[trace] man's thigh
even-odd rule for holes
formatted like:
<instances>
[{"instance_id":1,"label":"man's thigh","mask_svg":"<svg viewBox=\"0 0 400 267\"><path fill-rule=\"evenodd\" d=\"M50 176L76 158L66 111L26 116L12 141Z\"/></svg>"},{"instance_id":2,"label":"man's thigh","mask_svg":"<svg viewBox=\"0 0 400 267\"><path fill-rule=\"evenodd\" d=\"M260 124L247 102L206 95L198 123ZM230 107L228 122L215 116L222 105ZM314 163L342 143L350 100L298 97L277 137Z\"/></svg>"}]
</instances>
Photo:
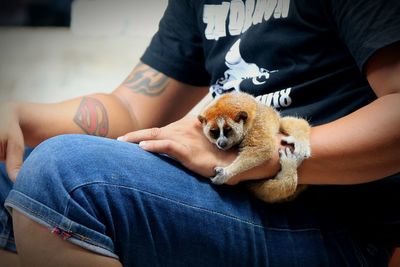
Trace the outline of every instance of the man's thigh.
<instances>
[{"instance_id":1,"label":"man's thigh","mask_svg":"<svg viewBox=\"0 0 400 267\"><path fill-rule=\"evenodd\" d=\"M307 194L290 203L268 205L251 197L245 189L239 186L214 186L208 180L185 169L171 158L146 152L136 145L103 138L78 135L67 135L50 139L39 146L25 162L17 181L6 202L7 207L17 209L22 213L50 229L55 234L73 243L100 254L120 259L124 266L288 266L296 265L305 266L345 265L358 266L365 261L365 244L354 239L336 220L334 214L319 216L319 209L314 207ZM378 249L376 260L387 261L388 256L386 248Z\"/></svg>"}]
</instances>

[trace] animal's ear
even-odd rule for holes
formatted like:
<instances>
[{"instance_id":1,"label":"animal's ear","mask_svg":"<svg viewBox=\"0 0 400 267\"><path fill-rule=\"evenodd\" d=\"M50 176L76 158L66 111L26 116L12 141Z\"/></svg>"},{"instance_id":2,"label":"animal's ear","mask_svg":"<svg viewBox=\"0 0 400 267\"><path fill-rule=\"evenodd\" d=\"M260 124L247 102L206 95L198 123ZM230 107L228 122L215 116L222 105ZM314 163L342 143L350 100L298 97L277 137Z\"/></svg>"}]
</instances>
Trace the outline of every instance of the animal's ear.
<instances>
[{"instance_id":1,"label":"animal's ear","mask_svg":"<svg viewBox=\"0 0 400 267\"><path fill-rule=\"evenodd\" d=\"M204 116L200 115L198 115L197 119L198 117L198 119L202 124L207 122L206 118Z\"/></svg>"},{"instance_id":2,"label":"animal's ear","mask_svg":"<svg viewBox=\"0 0 400 267\"><path fill-rule=\"evenodd\" d=\"M243 120L243 122L247 122L246 121L248 117L248 116L247 112L243 111L239 111L236 115L234 121L237 122L241 122L239 121Z\"/></svg>"}]
</instances>

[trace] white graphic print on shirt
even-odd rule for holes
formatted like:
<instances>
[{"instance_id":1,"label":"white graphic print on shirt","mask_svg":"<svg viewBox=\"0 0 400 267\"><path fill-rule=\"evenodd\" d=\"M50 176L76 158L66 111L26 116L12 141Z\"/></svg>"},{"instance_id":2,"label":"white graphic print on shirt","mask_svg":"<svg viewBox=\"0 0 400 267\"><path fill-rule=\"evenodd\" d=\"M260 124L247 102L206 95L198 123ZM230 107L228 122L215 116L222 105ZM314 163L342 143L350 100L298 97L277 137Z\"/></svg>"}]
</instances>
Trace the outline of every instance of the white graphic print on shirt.
<instances>
[{"instance_id":1,"label":"white graphic print on shirt","mask_svg":"<svg viewBox=\"0 0 400 267\"><path fill-rule=\"evenodd\" d=\"M245 3L241 0L233 0L230 2L223 2L219 5L204 5L203 18L203 22L207 25L205 31L205 35L208 40L217 40L221 37L226 37L226 24L228 21L228 31L231 36L236 36L248 30L252 26L268 20L272 17L275 19L284 18L288 17L290 0L247 0Z\"/></svg>"},{"instance_id":2,"label":"white graphic print on shirt","mask_svg":"<svg viewBox=\"0 0 400 267\"><path fill-rule=\"evenodd\" d=\"M246 31L253 25L269 20L272 16L276 19L288 17L290 0L247 0L245 3L241 0L233 0L230 2L223 2L219 5L204 5L203 21L206 25L205 34L206 38L210 40L217 40L221 37L226 37L226 28L228 28L230 36L239 35ZM214 97L233 90L240 91L240 85L244 80L249 81L255 86L259 86L267 82L271 74L279 70L269 70L254 63L249 63L244 60L240 52L240 45L241 39L238 39L232 46L227 53L225 57L225 65L229 68L224 72L224 76L219 79L210 87L210 91ZM257 97L260 101L267 105L271 105L278 108L289 106L292 102L290 96L291 88L287 88L282 90Z\"/></svg>"},{"instance_id":3,"label":"white graphic print on shirt","mask_svg":"<svg viewBox=\"0 0 400 267\"><path fill-rule=\"evenodd\" d=\"M227 53L225 57L225 64L229 69L224 72L224 77L219 79L216 83L210 87L211 92L217 95L220 95L227 91L231 91L233 90L240 91L240 83L246 79L250 79L254 85L259 85L264 84L269 77L270 77L270 73L277 72L277 70L269 71L267 69L258 67L255 63L247 63L242 57L240 53L240 39L238 39L230 49Z\"/></svg>"}]
</instances>

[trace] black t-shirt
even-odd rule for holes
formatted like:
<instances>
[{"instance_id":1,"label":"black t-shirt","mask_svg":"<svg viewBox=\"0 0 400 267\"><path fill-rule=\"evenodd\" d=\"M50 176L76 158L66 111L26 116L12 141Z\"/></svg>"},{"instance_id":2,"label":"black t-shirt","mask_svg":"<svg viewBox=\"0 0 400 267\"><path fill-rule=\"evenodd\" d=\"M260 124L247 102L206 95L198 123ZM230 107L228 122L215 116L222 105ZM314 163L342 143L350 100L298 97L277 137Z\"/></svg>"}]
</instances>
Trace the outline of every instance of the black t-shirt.
<instances>
[{"instance_id":1,"label":"black t-shirt","mask_svg":"<svg viewBox=\"0 0 400 267\"><path fill-rule=\"evenodd\" d=\"M344 116L377 99L363 73L366 62L377 50L400 40L400 0L207 0L171 0L159 25L159 30L141 59L145 63L179 81L197 86L210 86L211 93L215 95L234 90L242 90L254 95L265 104L274 106L284 115L300 116L309 120L312 125L323 124ZM391 178L383 179L373 183L351 186L330 186L309 188L304 195L310 197L310 206L319 210L320 218L324 212L329 213L327 221L338 217L359 229L364 229L368 237L375 236L400 244L400 216L398 210L400 199L400 176L396 175Z\"/></svg>"},{"instance_id":2,"label":"black t-shirt","mask_svg":"<svg viewBox=\"0 0 400 267\"><path fill-rule=\"evenodd\" d=\"M159 25L159 30L141 59L145 63L175 79L193 85L209 86L213 95L233 90L241 90L255 95L265 104L274 106L284 115L300 116L309 120L312 125L317 125L332 121L348 114L374 100L376 96L369 86L362 72L368 58L379 49L400 40L400 1L368 0L235 0L229 1L171 0Z\"/></svg>"}]
</instances>

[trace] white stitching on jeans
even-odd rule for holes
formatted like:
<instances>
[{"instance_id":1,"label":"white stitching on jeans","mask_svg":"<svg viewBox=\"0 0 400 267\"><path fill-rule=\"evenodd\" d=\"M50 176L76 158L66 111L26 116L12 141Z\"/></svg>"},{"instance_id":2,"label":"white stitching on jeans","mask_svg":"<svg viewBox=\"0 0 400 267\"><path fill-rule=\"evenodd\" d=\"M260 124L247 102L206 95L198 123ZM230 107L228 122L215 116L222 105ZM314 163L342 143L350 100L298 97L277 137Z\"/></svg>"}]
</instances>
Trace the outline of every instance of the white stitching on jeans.
<instances>
[{"instance_id":1,"label":"white stitching on jeans","mask_svg":"<svg viewBox=\"0 0 400 267\"><path fill-rule=\"evenodd\" d=\"M123 188L136 191L142 193L146 194L166 200L191 208L208 212L213 214L218 215L235 220L239 222L243 223L259 228L277 231L301 232L310 231L321 231L321 228L312 228L312 227L300 229L277 228L275 227L266 227L262 225L256 224L252 222L244 220L235 216L218 212L201 207L194 206L183 202L179 201L160 195L140 189L134 187L130 187L126 186L107 183L102 181L103 182L94 182L88 183L75 187L74 190L78 189L85 186L96 185L104 185ZM323 231L326 233L337 233L344 232L344 230L337 230L333 231Z\"/></svg>"}]
</instances>

